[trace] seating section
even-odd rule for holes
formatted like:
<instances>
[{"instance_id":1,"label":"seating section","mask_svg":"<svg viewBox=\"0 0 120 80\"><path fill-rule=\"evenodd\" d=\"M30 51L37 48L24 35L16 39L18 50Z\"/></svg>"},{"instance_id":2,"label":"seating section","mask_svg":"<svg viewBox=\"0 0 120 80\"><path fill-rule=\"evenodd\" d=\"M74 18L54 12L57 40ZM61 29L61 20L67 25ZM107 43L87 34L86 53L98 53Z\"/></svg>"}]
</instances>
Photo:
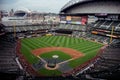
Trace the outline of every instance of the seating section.
<instances>
[{"instance_id":1,"label":"seating section","mask_svg":"<svg viewBox=\"0 0 120 80\"><path fill-rule=\"evenodd\" d=\"M17 32L27 31L31 31L32 30L33 31L43 29L49 29L53 27L57 29L61 29L74 30L85 31L86 30L86 26L80 25L65 24L60 24L55 26L49 25L38 25L34 26L36 25L29 26L31 25L23 26L19 26L19 25L14 28L14 25L13 27L11 26L12 27L8 26L10 27L5 27L5 30L8 32L14 32L14 30ZM112 30L113 25L114 26L114 30L116 31L120 31L120 21L112 21L98 20L97 22L91 25L90 26L94 28L96 28L108 30Z\"/></svg>"},{"instance_id":2,"label":"seating section","mask_svg":"<svg viewBox=\"0 0 120 80\"><path fill-rule=\"evenodd\" d=\"M94 27L99 28L101 24L102 24L106 21L102 20L99 20L101 21L97 21L94 25Z\"/></svg>"},{"instance_id":3,"label":"seating section","mask_svg":"<svg viewBox=\"0 0 120 80\"><path fill-rule=\"evenodd\" d=\"M108 29L109 26L110 28L110 26L112 22L113 21L105 21L102 25L101 24L99 28L106 29Z\"/></svg>"},{"instance_id":4,"label":"seating section","mask_svg":"<svg viewBox=\"0 0 120 80\"><path fill-rule=\"evenodd\" d=\"M90 67L85 70L84 71L84 72L79 74L78 76L77 74L77 77L81 77L81 75L84 75L85 78L90 79L96 79L94 80L99 79L110 79L114 78L112 79L117 79L119 74L120 74L120 53L119 55L120 49L120 42L117 42L119 43L109 45L109 46L105 48L99 56L99 58L97 58L94 62L90 62L92 63L88 66ZM114 76L110 76L112 75L114 74Z\"/></svg>"},{"instance_id":5,"label":"seating section","mask_svg":"<svg viewBox=\"0 0 120 80\"><path fill-rule=\"evenodd\" d=\"M5 36L0 36L0 72L16 72L19 68L19 67L16 62L15 60L16 56L15 49L15 44L16 46L14 39L13 40L12 35L6 36L8 35L3 35Z\"/></svg>"},{"instance_id":6,"label":"seating section","mask_svg":"<svg viewBox=\"0 0 120 80\"><path fill-rule=\"evenodd\" d=\"M104 36L100 35L96 35L89 32L86 32L84 36L80 36L86 38L87 39L99 42L107 44L111 43L110 42L111 37ZM119 39L117 39L113 38L112 40L113 44L115 42L119 42Z\"/></svg>"},{"instance_id":7,"label":"seating section","mask_svg":"<svg viewBox=\"0 0 120 80\"><path fill-rule=\"evenodd\" d=\"M74 37L79 37L77 38L84 36L83 32L84 33L85 32L75 31L72 33L73 38Z\"/></svg>"},{"instance_id":8,"label":"seating section","mask_svg":"<svg viewBox=\"0 0 120 80\"><path fill-rule=\"evenodd\" d=\"M108 29L111 30L112 30L112 26L115 26L115 30L117 30L116 27L119 27L120 23L120 21L114 21Z\"/></svg>"},{"instance_id":9,"label":"seating section","mask_svg":"<svg viewBox=\"0 0 120 80\"><path fill-rule=\"evenodd\" d=\"M17 32L28 31L32 31L44 29L50 29L54 26L50 25L42 25L36 26L32 25L34 26L19 26L13 27L15 26L12 27L8 26L10 27L5 27L5 30L8 32L12 32L16 31ZM65 24L59 24L61 25L57 25L53 28L57 29L61 29L74 30L80 30L80 31L84 30L85 32L86 27L81 25L77 25Z\"/></svg>"},{"instance_id":10,"label":"seating section","mask_svg":"<svg viewBox=\"0 0 120 80\"><path fill-rule=\"evenodd\" d=\"M5 26L0 23L0 35L3 35L5 32L4 27Z\"/></svg>"},{"instance_id":11,"label":"seating section","mask_svg":"<svg viewBox=\"0 0 120 80\"><path fill-rule=\"evenodd\" d=\"M82 25L78 25L66 24L61 24L58 26L56 26L56 29L62 29L75 30L81 30L79 31L85 30L86 27Z\"/></svg>"},{"instance_id":12,"label":"seating section","mask_svg":"<svg viewBox=\"0 0 120 80\"><path fill-rule=\"evenodd\" d=\"M111 78L112 73L113 74L117 75L120 74L120 53L119 55L120 49L120 41L118 39L114 39L113 37L112 43L113 44L111 44L105 48L100 50L100 54L99 55L95 60L91 62L86 66L80 69L80 72L78 69L77 73L73 73L72 77L70 74L70 77L76 79L91 80L91 79L95 80ZM48 25L30 26L18 26L14 28L15 27L5 27L6 32L14 32L15 29L17 33L18 32L20 33L16 35L23 36L28 35L24 33L21 32L30 31L43 30L51 30L51 34L52 32L52 30L61 29L71 30L73 31L71 35L72 37L76 37L80 38L80 37L91 40L103 43L110 43L110 37L103 36L97 35L95 35L89 32L86 32L86 27L81 25L62 24L61 24L60 24L53 27L52 25ZM19 66L15 60L17 56L16 55L16 48L15 50L16 43L13 37L13 34L7 34L3 36L0 36L0 72L17 72L19 68ZM112 26L115 26L114 30L119 31L120 29L120 22L118 21L108 21L100 20L102 21L98 21L92 26L95 28L109 29L110 31L112 28ZM26 65L24 62L22 63ZM61 78L57 79L59 80ZM70 79L69 77L68 80Z\"/></svg>"},{"instance_id":13,"label":"seating section","mask_svg":"<svg viewBox=\"0 0 120 80\"><path fill-rule=\"evenodd\" d=\"M113 25L114 27L115 32L116 31L120 31L120 21L107 21L103 20L99 20L95 23L94 24L92 27L97 28L109 30L112 30Z\"/></svg>"},{"instance_id":14,"label":"seating section","mask_svg":"<svg viewBox=\"0 0 120 80\"><path fill-rule=\"evenodd\" d=\"M90 32L86 32L86 28L88 28L86 26L78 25L64 24L61 24L53 26L51 25L46 25L32 26L18 26L14 28L15 27L5 27L5 30L8 32L14 32L15 31L20 33L21 32L35 31L38 30L53 30L54 29L55 30L60 29L69 30L73 31L72 36L77 37L82 37L93 40L104 43L106 43L106 44L110 42L110 37L108 37L97 35L91 34ZM108 25L106 26L111 25L110 27L104 27L104 30L105 29L109 28L110 30L112 25L113 26L114 25L115 26L119 24L119 21L113 21L115 22L111 21L107 21L101 20L102 21L97 21L95 25L94 23L94 27L100 28L99 27L103 28L102 26L105 25L103 26ZM116 28L114 29L119 31L120 27L114 27ZM116 39L113 39L113 42L115 40L116 42Z\"/></svg>"},{"instance_id":15,"label":"seating section","mask_svg":"<svg viewBox=\"0 0 120 80\"><path fill-rule=\"evenodd\" d=\"M14 27L5 27L5 30L8 32L12 32L16 31L17 32L30 31L38 30L43 29L50 29L51 26L21 26L23 27L18 26L20 27L15 27L15 30Z\"/></svg>"}]
</instances>

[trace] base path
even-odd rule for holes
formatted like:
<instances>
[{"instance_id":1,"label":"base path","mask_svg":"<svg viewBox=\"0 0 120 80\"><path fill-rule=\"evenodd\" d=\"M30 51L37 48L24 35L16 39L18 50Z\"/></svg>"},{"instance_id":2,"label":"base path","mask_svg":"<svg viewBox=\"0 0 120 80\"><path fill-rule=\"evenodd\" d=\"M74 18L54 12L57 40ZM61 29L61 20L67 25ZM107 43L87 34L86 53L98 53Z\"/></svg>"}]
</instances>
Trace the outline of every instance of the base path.
<instances>
[{"instance_id":1,"label":"base path","mask_svg":"<svg viewBox=\"0 0 120 80\"><path fill-rule=\"evenodd\" d=\"M38 56L47 52L56 51L61 51L65 53L70 55L72 58L73 59L74 59L84 56L84 54L74 49L61 47L49 47L45 48L41 48L33 50L32 53L36 56Z\"/></svg>"},{"instance_id":2,"label":"base path","mask_svg":"<svg viewBox=\"0 0 120 80\"><path fill-rule=\"evenodd\" d=\"M52 70L56 69L60 67L60 64L66 63L70 61L81 57L85 55L84 54L76 50L70 48L58 47L48 47L46 48L41 48L33 50L32 53L44 62L46 65L45 64L46 69L51 70ZM55 64L58 66L52 69L46 66L47 64L47 62L39 56L42 54L45 54L47 52L51 52L52 51L61 51L71 56L72 58L65 61L63 61L59 63Z\"/></svg>"}]
</instances>

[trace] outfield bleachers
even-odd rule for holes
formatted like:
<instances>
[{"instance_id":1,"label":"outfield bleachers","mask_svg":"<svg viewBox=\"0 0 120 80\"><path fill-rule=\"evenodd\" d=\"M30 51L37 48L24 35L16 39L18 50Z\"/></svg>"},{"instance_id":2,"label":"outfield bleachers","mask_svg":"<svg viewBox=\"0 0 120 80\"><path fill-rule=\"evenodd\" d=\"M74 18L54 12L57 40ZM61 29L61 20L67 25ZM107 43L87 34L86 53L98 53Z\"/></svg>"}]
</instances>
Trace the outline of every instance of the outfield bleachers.
<instances>
[{"instance_id":1,"label":"outfield bleachers","mask_svg":"<svg viewBox=\"0 0 120 80\"><path fill-rule=\"evenodd\" d=\"M110 43L111 37L104 36L100 35L96 35L89 32L87 32L84 36L80 36L83 37L87 39L99 42L103 43L108 44ZM119 42L119 39L112 38L112 42L114 43Z\"/></svg>"},{"instance_id":2,"label":"outfield bleachers","mask_svg":"<svg viewBox=\"0 0 120 80\"><path fill-rule=\"evenodd\" d=\"M99 20L101 21L97 21L94 25L94 27L99 28L99 26L105 22L104 20Z\"/></svg>"},{"instance_id":3,"label":"outfield bleachers","mask_svg":"<svg viewBox=\"0 0 120 80\"><path fill-rule=\"evenodd\" d=\"M98 20L97 22L96 20L96 24L95 22L92 27L97 28L108 30L112 30L113 25L114 27L115 32L116 31L120 31L119 25L120 27L120 21L108 21L102 20Z\"/></svg>"},{"instance_id":4,"label":"outfield bleachers","mask_svg":"<svg viewBox=\"0 0 120 80\"><path fill-rule=\"evenodd\" d=\"M52 27L48 25L44 25L46 26L19 26L15 27L15 31L18 32L28 31L32 31L44 29L50 29ZM8 32L14 32L14 27L5 27L5 30Z\"/></svg>"},{"instance_id":5,"label":"outfield bleachers","mask_svg":"<svg viewBox=\"0 0 120 80\"><path fill-rule=\"evenodd\" d=\"M56 26L56 29L61 29L74 30L79 30L80 31L85 30L86 27L82 25L78 25L66 24L61 24L58 26Z\"/></svg>"},{"instance_id":6,"label":"outfield bleachers","mask_svg":"<svg viewBox=\"0 0 120 80\"><path fill-rule=\"evenodd\" d=\"M106 29L112 30L112 26L113 26L117 27L120 23L120 21L114 21L110 26L110 27Z\"/></svg>"},{"instance_id":7,"label":"outfield bleachers","mask_svg":"<svg viewBox=\"0 0 120 80\"><path fill-rule=\"evenodd\" d=\"M112 22L113 21L105 21L102 25L101 24L99 28L106 29L109 27L110 27L110 26Z\"/></svg>"},{"instance_id":8,"label":"outfield bleachers","mask_svg":"<svg viewBox=\"0 0 120 80\"><path fill-rule=\"evenodd\" d=\"M38 25L40 26L36 25L38 26L33 25L31 26L15 26L15 29L14 26L11 26L7 27L6 25L5 30L8 32L14 32L14 29L16 32L29 31L33 31L43 29L51 29L52 25ZM85 31L86 27L82 25L78 25L66 24L61 24L54 27L56 29L60 29L71 30L84 31Z\"/></svg>"}]
</instances>

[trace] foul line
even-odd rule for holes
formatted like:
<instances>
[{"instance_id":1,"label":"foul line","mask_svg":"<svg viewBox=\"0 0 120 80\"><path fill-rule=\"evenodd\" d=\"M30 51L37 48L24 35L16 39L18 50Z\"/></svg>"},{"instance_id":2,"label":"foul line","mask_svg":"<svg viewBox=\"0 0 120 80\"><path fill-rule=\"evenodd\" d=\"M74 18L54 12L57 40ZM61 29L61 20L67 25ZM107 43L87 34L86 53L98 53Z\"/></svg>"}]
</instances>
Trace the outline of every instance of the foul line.
<instances>
[{"instance_id":1,"label":"foul line","mask_svg":"<svg viewBox=\"0 0 120 80\"><path fill-rule=\"evenodd\" d=\"M47 63L46 60L45 60L39 56L36 56L43 61L45 63Z\"/></svg>"},{"instance_id":2,"label":"foul line","mask_svg":"<svg viewBox=\"0 0 120 80\"><path fill-rule=\"evenodd\" d=\"M72 58L70 59L56 64L58 64L58 65L69 62L70 61L75 59L76 58ZM39 56L36 56L43 61L45 63L47 63L46 60L45 60Z\"/></svg>"},{"instance_id":3,"label":"foul line","mask_svg":"<svg viewBox=\"0 0 120 80\"><path fill-rule=\"evenodd\" d=\"M59 63L58 62L59 65L70 61L75 59L73 58L70 59Z\"/></svg>"}]
</instances>

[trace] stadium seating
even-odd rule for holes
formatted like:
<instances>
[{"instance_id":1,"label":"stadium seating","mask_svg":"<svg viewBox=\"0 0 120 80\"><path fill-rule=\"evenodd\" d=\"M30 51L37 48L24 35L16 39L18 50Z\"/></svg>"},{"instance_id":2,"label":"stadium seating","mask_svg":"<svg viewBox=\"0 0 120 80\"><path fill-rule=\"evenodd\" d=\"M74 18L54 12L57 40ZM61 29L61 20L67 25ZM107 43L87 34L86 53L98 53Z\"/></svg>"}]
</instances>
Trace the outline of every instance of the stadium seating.
<instances>
[{"instance_id":1,"label":"stadium seating","mask_svg":"<svg viewBox=\"0 0 120 80\"><path fill-rule=\"evenodd\" d=\"M36 26L32 25L34 26L16 26L14 30L14 25L13 27L5 27L5 30L8 32L14 32L15 29L16 32L31 31L32 31L44 29L51 29L52 26L50 25L42 25ZM61 29L70 30L74 30L85 31L85 29L86 27L81 25L77 25L65 24L61 24L59 25L58 25L54 28L57 29Z\"/></svg>"},{"instance_id":2,"label":"stadium seating","mask_svg":"<svg viewBox=\"0 0 120 80\"><path fill-rule=\"evenodd\" d=\"M10 36L3 36L5 37L2 36L0 40L0 45L1 43L0 48L0 72L4 72L15 71L16 72L19 68L15 60L16 56L15 51L15 44L13 39L9 37L12 37Z\"/></svg>"},{"instance_id":3,"label":"stadium seating","mask_svg":"<svg viewBox=\"0 0 120 80\"><path fill-rule=\"evenodd\" d=\"M80 31L85 30L86 27L81 25L77 25L67 24L60 24L60 25L55 27L58 29L62 29L75 30L79 30Z\"/></svg>"},{"instance_id":4,"label":"stadium seating","mask_svg":"<svg viewBox=\"0 0 120 80\"><path fill-rule=\"evenodd\" d=\"M18 32L29 31L33 31L38 30L41 29L39 30L44 29L50 29L51 26L47 25L43 26L36 26L32 25L34 26L19 26L15 27L15 31ZM5 30L8 32L14 32L14 27L5 27Z\"/></svg>"},{"instance_id":5,"label":"stadium seating","mask_svg":"<svg viewBox=\"0 0 120 80\"><path fill-rule=\"evenodd\" d=\"M120 72L119 69L120 63L119 51L120 53L119 45L115 45L118 43L115 43L120 41L118 39L113 38L112 43L112 44L107 47L104 51L102 49L102 53L93 61L88 64L84 67L85 66L79 67L79 68L74 71L76 72L71 72L72 75L65 74L64 76L69 76L72 78L70 79L66 77L64 78L69 80L73 79L79 79L79 78L84 80L87 79L105 79L105 76L109 76L107 78L113 73L119 74L118 73ZM61 24L59 25L54 26L56 27L52 27L52 25L44 25L22 26L16 26L16 28L17 36L21 37L25 37L30 35L30 34L40 30L46 30L51 31L51 32L52 33L58 34L54 32L55 29L56 30L63 29L72 31L72 34L69 34L73 37L83 38L99 42L103 43L107 43L107 45L110 41L110 37L103 36L97 35L95 35L88 31L86 31L86 26L79 25L67 24ZM16 56L15 51L15 47L16 43L13 38L13 33L11 33L9 32L14 32L14 27L12 27L8 26L10 27L5 27L5 29L6 31L10 33L10 34L11 35L1 36L0 45L1 43L0 48L1 46L0 53L1 51L0 58L0 71L15 71L17 72L19 68L19 67L15 61ZM117 28L119 28L118 25L119 25L119 21L111 22L113 21L104 21L100 20L93 24L93 27L96 28L111 29L111 26L116 26L117 24ZM25 70L27 67L29 71L33 71L29 66L28 64L24 64L26 63L24 59L22 57L24 56L20 55L21 58L19 59L23 66L25 66ZM54 79L64 79L63 77L61 78L57 77ZM28 76L27 78L31 78L32 77ZM103 25L105 26L105 27L100 27ZM37 78L35 77L34 77L35 80ZM106 26L110 26L108 27L107 28ZM109 70L113 69L112 70L112 71ZM52 31L51 30L53 30L53 32ZM33 80L33 76L32 78ZM50 77L49 79L51 79ZM115 28L116 30L116 27Z\"/></svg>"},{"instance_id":6,"label":"stadium seating","mask_svg":"<svg viewBox=\"0 0 120 80\"><path fill-rule=\"evenodd\" d=\"M95 23L93 24L95 25L91 26L91 27L103 29L108 30L112 30L112 26L114 26L114 30L116 31L120 31L119 28L120 30L119 25L120 27L120 21L107 21L103 20L99 20Z\"/></svg>"},{"instance_id":7,"label":"stadium seating","mask_svg":"<svg viewBox=\"0 0 120 80\"><path fill-rule=\"evenodd\" d=\"M4 25L3 26L0 22L0 35L1 35L5 34Z\"/></svg>"},{"instance_id":8,"label":"stadium seating","mask_svg":"<svg viewBox=\"0 0 120 80\"><path fill-rule=\"evenodd\" d=\"M99 26L105 22L104 20L101 20L97 21L94 25L94 27L98 28Z\"/></svg>"},{"instance_id":9,"label":"stadium seating","mask_svg":"<svg viewBox=\"0 0 120 80\"><path fill-rule=\"evenodd\" d=\"M120 73L120 53L119 55L120 49L120 42L119 42L115 44L114 43L110 45L104 49L103 53L102 53L98 56L101 56L95 60L95 61L91 63L93 65L91 66L82 73L78 75L77 76L77 77L81 77L81 75L88 75L83 77L86 77L84 78L91 79L117 79L119 78L115 76L118 76ZM110 75L115 74L112 76Z\"/></svg>"}]
</instances>

